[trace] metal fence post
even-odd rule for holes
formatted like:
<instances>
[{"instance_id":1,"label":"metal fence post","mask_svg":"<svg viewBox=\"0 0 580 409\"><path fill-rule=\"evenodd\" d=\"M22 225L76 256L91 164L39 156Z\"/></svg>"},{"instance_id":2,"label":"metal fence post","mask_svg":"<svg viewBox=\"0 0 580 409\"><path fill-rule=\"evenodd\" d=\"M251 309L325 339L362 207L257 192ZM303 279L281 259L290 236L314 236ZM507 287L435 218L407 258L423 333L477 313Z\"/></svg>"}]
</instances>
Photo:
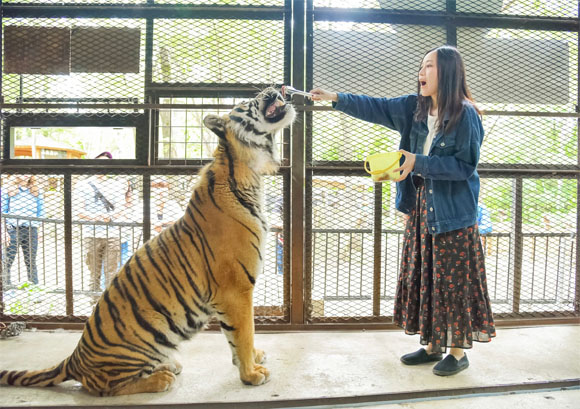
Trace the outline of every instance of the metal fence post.
<instances>
[{"instance_id":1,"label":"metal fence post","mask_svg":"<svg viewBox=\"0 0 580 409\"><path fill-rule=\"evenodd\" d=\"M520 312L521 285L522 275L523 247L523 233L522 229L523 225L523 209L522 205L523 201L523 180L521 177L517 177L514 182L514 197L513 206L514 228L514 270L513 307L513 312L517 314Z\"/></svg>"},{"instance_id":2,"label":"metal fence post","mask_svg":"<svg viewBox=\"0 0 580 409\"><path fill-rule=\"evenodd\" d=\"M74 313L73 296L73 268L72 245L72 178L70 173L66 173L64 176L64 226L65 262L65 276L66 312L67 316L72 316Z\"/></svg>"},{"instance_id":3,"label":"metal fence post","mask_svg":"<svg viewBox=\"0 0 580 409\"><path fill-rule=\"evenodd\" d=\"M304 254L304 185L305 171L304 148L304 111L299 108L296 120L292 128L291 147L291 175L291 196L292 200L291 213L291 262L290 266L291 280L291 294L290 319L292 324L304 324L304 270L303 266ZM294 23L292 55L292 86L298 89L303 89L305 84L304 77L304 51L305 17L305 0L292 0L292 16ZM303 97L297 96L294 104L299 106L304 104Z\"/></svg>"}]
</instances>

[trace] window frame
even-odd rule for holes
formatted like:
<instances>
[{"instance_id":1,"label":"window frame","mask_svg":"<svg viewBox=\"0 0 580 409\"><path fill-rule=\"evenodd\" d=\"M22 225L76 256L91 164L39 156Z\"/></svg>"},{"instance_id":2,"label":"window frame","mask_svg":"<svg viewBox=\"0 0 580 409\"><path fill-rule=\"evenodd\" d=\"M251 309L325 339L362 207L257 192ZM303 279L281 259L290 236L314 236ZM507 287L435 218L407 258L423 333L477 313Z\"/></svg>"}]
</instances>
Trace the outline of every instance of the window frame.
<instances>
[{"instance_id":1,"label":"window frame","mask_svg":"<svg viewBox=\"0 0 580 409\"><path fill-rule=\"evenodd\" d=\"M4 142L3 163L7 165L37 165L41 164L52 165L103 165L107 167L119 165L146 165L148 157L148 122L147 115L143 113L130 114L126 116L108 114L104 115L88 114L71 115L67 114L44 114L33 113L5 117L3 134ZM12 129L17 127L65 127L69 128L80 127L126 127L135 128L135 159L112 159L105 163L98 159L21 159L10 157L14 149L14 139L12 135Z\"/></svg>"}]
</instances>

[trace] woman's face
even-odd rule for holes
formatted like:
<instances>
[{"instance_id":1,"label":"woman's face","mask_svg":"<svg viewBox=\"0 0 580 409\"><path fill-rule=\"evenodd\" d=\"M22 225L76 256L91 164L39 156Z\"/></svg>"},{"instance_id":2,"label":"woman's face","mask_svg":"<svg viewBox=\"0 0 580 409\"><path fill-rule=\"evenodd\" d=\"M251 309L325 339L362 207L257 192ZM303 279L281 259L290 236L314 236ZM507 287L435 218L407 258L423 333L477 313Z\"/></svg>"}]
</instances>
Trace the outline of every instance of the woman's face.
<instances>
[{"instance_id":1,"label":"woman's face","mask_svg":"<svg viewBox=\"0 0 580 409\"><path fill-rule=\"evenodd\" d=\"M437 55L437 51L435 50L426 55L423 60L421 66L419 73L418 78L420 85L420 91L422 96L427 97L436 97L438 89Z\"/></svg>"}]
</instances>

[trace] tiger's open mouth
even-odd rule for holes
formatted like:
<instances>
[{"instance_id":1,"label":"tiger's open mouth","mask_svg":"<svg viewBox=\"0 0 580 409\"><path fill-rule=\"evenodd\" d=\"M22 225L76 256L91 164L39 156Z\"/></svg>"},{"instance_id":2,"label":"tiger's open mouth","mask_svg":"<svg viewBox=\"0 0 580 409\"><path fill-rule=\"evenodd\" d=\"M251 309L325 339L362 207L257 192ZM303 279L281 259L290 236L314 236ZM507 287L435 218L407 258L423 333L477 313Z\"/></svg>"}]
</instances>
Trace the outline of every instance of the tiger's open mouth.
<instances>
[{"instance_id":1,"label":"tiger's open mouth","mask_svg":"<svg viewBox=\"0 0 580 409\"><path fill-rule=\"evenodd\" d=\"M279 116L285 112L286 108L286 104L282 101L278 99L275 99L272 103L267 106L265 112L265 117L269 119L277 118Z\"/></svg>"}]
</instances>

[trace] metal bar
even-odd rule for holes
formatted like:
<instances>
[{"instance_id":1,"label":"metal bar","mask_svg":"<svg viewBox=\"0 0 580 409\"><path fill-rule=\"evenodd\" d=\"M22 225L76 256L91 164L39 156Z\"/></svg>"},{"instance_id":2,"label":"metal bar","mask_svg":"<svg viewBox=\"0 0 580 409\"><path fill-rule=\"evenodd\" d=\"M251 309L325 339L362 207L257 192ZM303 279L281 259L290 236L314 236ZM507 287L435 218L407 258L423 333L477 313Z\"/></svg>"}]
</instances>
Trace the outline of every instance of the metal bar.
<instances>
[{"instance_id":1,"label":"metal bar","mask_svg":"<svg viewBox=\"0 0 580 409\"><path fill-rule=\"evenodd\" d=\"M549 244L549 237L546 237L545 258L544 256L545 261L544 266L544 275L542 299L546 299L547 278L548 266ZM556 274L556 288L554 296L557 300L557 289L558 285L559 267L560 255L558 252L558 265L557 265L555 270ZM558 247L559 251L560 247Z\"/></svg>"},{"instance_id":2,"label":"metal bar","mask_svg":"<svg viewBox=\"0 0 580 409\"><path fill-rule=\"evenodd\" d=\"M328 264L328 244L329 240L328 233L325 233L325 247L324 268L324 281L323 298L326 297L327 292Z\"/></svg>"},{"instance_id":3,"label":"metal bar","mask_svg":"<svg viewBox=\"0 0 580 409\"><path fill-rule=\"evenodd\" d=\"M263 324L256 323L256 332L266 333L272 331L312 331L345 330L400 330L400 328L391 322L390 317L382 317L381 322L376 319L372 322L363 322L359 319L353 319L350 323L340 322L330 323L316 322L298 325L273 323ZM532 326L547 325L575 325L580 324L580 317L563 316L559 317L529 317L517 319L494 316L496 327ZM87 317L73 317L61 316L55 317L51 316L49 321L43 316L30 316L27 323L28 328L49 329L63 328L69 330L82 330ZM3 321L10 322L21 320L20 316L2 316ZM209 325L207 331L219 331L219 324L217 325Z\"/></svg>"},{"instance_id":4,"label":"metal bar","mask_svg":"<svg viewBox=\"0 0 580 409\"><path fill-rule=\"evenodd\" d=\"M151 197L150 199L151 191L151 175L147 174L143 176L143 244L150 239L151 231Z\"/></svg>"},{"instance_id":5,"label":"metal bar","mask_svg":"<svg viewBox=\"0 0 580 409\"><path fill-rule=\"evenodd\" d=\"M226 110L235 107L231 104L154 104L150 103L136 104L89 104L58 104L42 103L40 104L0 104L0 109L73 109L78 110L87 109L130 110L161 109L222 109Z\"/></svg>"},{"instance_id":6,"label":"metal bar","mask_svg":"<svg viewBox=\"0 0 580 409\"><path fill-rule=\"evenodd\" d=\"M455 19L451 19L445 24L446 28L446 34L447 44L457 46L457 27L455 23ZM451 15L456 16L456 0L446 0L446 12Z\"/></svg>"},{"instance_id":7,"label":"metal bar","mask_svg":"<svg viewBox=\"0 0 580 409\"><path fill-rule=\"evenodd\" d=\"M557 300L558 299L558 295L560 283L560 259L562 252L562 237L558 237L558 263L556 266L556 272L557 270L556 277L556 289L554 293L554 298L555 296ZM548 267L547 262L545 268L546 270L544 271L548 271ZM546 259L548 258L546 254Z\"/></svg>"},{"instance_id":8,"label":"metal bar","mask_svg":"<svg viewBox=\"0 0 580 409\"><path fill-rule=\"evenodd\" d=\"M580 314L580 234L576 234L576 268L575 293L574 302L575 310L576 314ZM577 177L577 200L576 223L576 229L578 230L580 227L580 200L578 200L580 197L580 177ZM579 121L577 129L580 129L580 119ZM578 142L580 146L580 138Z\"/></svg>"},{"instance_id":9,"label":"metal bar","mask_svg":"<svg viewBox=\"0 0 580 409\"><path fill-rule=\"evenodd\" d=\"M480 164L478 167L478 173L482 176L489 174L494 177L512 178L514 173L522 173L530 177L534 175L544 178L548 175L559 175L563 177L576 178L580 171L579 165L545 165L523 164L519 165L501 164ZM320 176L327 172L330 175L347 174L352 175L365 176L368 174L364 171L363 162L358 162L345 164L344 162L338 162L334 165L327 162L323 165L315 163L306 167L309 170L314 170L316 175Z\"/></svg>"},{"instance_id":10,"label":"metal bar","mask_svg":"<svg viewBox=\"0 0 580 409\"><path fill-rule=\"evenodd\" d=\"M512 267L511 263L508 262L507 280L506 287L506 291L505 298L507 299L509 298L510 288L510 282L511 272L510 270ZM514 240L512 240L511 234L510 237L508 246L508 260L512 260L512 252Z\"/></svg>"},{"instance_id":11,"label":"metal bar","mask_svg":"<svg viewBox=\"0 0 580 409\"><path fill-rule=\"evenodd\" d=\"M166 93L170 96L176 96L183 95L189 97L219 97L224 95L229 96L240 96L244 97L252 95L256 95L257 91L271 86L275 86L280 87L286 84L268 83L248 83L244 84L228 83L200 83L158 82L153 81L149 88L152 91L159 94Z\"/></svg>"},{"instance_id":12,"label":"metal bar","mask_svg":"<svg viewBox=\"0 0 580 409\"><path fill-rule=\"evenodd\" d=\"M65 278L66 300L66 312L68 316L72 316L74 313L73 298L73 269L72 246L72 178L70 173L66 173L64 176L64 234L65 256Z\"/></svg>"},{"instance_id":13,"label":"metal bar","mask_svg":"<svg viewBox=\"0 0 580 409\"><path fill-rule=\"evenodd\" d=\"M284 57L284 84L290 84L291 80L292 68L291 64L292 60L293 23L292 18L292 0L284 0L284 3L286 11L284 13Z\"/></svg>"},{"instance_id":14,"label":"metal bar","mask_svg":"<svg viewBox=\"0 0 580 409\"><path fill-rule=\"evenodd\" d=\"M304 313L304 319L306 323L311 317L313 311L312 298L313 274L315 251L315 236L312 232L313 228L312 186L312 179L311 175L305 175L304 206L304 256L303 269L304 287L303 291ZM289 250L292 251L291 247Z\"/></svg>"},{"instance_id":15,"label":"metal bar","mask_svg":"<svg viewBox=\"0 0 580 409\"><path fill-rule=\"evenodd\" d=\"M69 171L74 174L95 174L102 171L105 166L109 173L121 173L126 170L147 171L153 170L166 174L181 174L196 169L200 169L212 160L201 160L193 164L182 165L176 164L159 164L150 166L133 164L112 164L108 166L85 162L85 160L27 160L15 159L8 161L0 161L0 169L4 172L22 172L36 174L43 174L49 170L57 170L62 171L63 167L70 167ZM577 179L580 174L580 168L574 170L575 166L568 166L564 165L554 169L520 168L478 168L478 172L482 177L491 176L495 178L512 178L516 175L527 178L550 178ZM361 166L329 166L319 167L307 166L305 170L312 171L318 176L348 173L357 176L366 176L361 163ZM81 162L83 166L81 170L73 171ZM282 166L280 170L289 169L289 166Z\"/></svg>"},{"instance_id":16,"label":"metal bar","mask_svg":"<svg viewBox=\"0 0 580 409\"><path fill-rule=\"evenodd\" d=\"M363 287L364 267L364 254L365 244L364 240L366 235L361 233L360 236L361 236L360 257L361 262L360 263L360 268L359 275L360 273L359 288L359 294L362 295ZM380 293L380 287L379 289L379 295Z\"/></svg>"},{"instance_id":17,"label":"metal bar","mask_svg":"<svg viewBox=\"0 0 580 409\"><path fill-rule=\"evenodd\" d=\"M436 25L441 26L452 23L457 26L506 28L532 30L569 31L578 31L578 18L537 17L498 15L472 15L460 13L454 14L437 11L409 11L365 9L331 8L318 8L314 9L314 17L316 21L398 24L415 24L432 26Z\"/></svg>"},{"instance_id":18,"label":"metal bar","mask_svg":"<svg viewBox=\"0 0 580 409\"><path fill-rule=\"evenodd\" d=\"M68 103L0 103L0 109L73 109L77 110L86 109L107 109L111 110L116 109L142 110L153 109L221 109L225 110L234 108L234 104L169 104L147 103L140 104L136 103L120 103L112 104ZM482 115L493 116L541 117L556 118L580 118L580 113L576 113L525 111L484 111ZM331 106L320 106L296 104L294 108L298 111L336 111ZM220 93L230 95L234 92L249 92L243 95L252 95L256 94L256 88L250 89L225 89L217 90L208 88L207 92ZM160 91L152 84L150 90L158 92ZM164 90L170 92L172 88L168 88ZM196 91L201 91L197 87Z\"/></svg>"},{"instance_id":19,"label":"metal bar","mask_svg":"<svg viewBox=\"0 0 580 409\"><path fill-rule=\"evenodd\" d=\"M348 246L349 250L348 259L348 276L347 289L347 293L350 297L351 291L352 271L352 246L353 244L352 233L349 233L349 241ZM340 254L340 247L338 250L338 254Z\"/></svg>"},{"instance_id":20,"label":"metal bar","mask_svg":"<svg viewBox=\"0 0 580 409\"><path fill-rule=\"evenodd\" d=\"M42 4L3 4L4 17L11 18L79 18L85 17L96 18L128 18L132 19L140 18L177 19L228 19L269 20L279 20L283 18L284 8L276 6L250 6L204 5L183 5L125 4L97 5L84 4L80 7L76 5Z\"/></svg>"},{"instance_id":21,"label":"metal bar","mask_svg":"<svg viewBox=\"0 0 580 409\"><path fill-rule=\"evenodd\" d=\"M488 116L512 116L535 117L561 117L580 118L580 112L554 112L532 111L514 111L484 110L481 115ZM328 105L322 106L307 105L301 109L308 111L336 111L333 107Z\"/></svg>"},{"instance_id":22,"label":"metal bar","mask_svg":"<svg viewBox=\"0 0 580 409\"><path fill-rule=\"evenodd\" d=\"M536 246L536 237L532 237L532 258L533 262L532 263L531 280L531 284L530 288L531 290L530 295L530 299L533 300L534 298L534 280L535 276ZM523 253L523 248L522 251Z\"/></svg>"},{"instance_id":23,"label":"metal bar","mask_svg":"<svg viewBox=\"0 0 580 409\"><path fill-rule=\"evenodd\" d=\"M340 287L340 251L341 245L340 247L341 241L341 233L337 233L337 245L336 272L336 296L338 296L338 292ZM325 297L326 299L326 295L325 293Z\"/></svg>"},{"instance_id":24,"label":"metal bar","mask_svg":"<svg viewBox=\"0 0 580 409\"><path fill-rule=\"evenodd\" d=\"M580 234L576 234L576 261L575 265L576 267L575 294L574 301L576 314L580 314ZM580 228L580 176L577 176L577 192L576 201L577 205L576 210L576 230L578 231ZM576 113L580 114L580 81L577 81L577 94ZM580 138L577 137L577 149L577 163L580 164ZM580 78L580 62L577 65L577 79ZM577 37L577 49L580 49L580 34ZM577 121L576 129L580 130L580 115ZM578 13L580 13L580 2L578 2ZM579 32L580 32L580 20L578 26ZM580 59L579 55L577 59Z\"/></svg>"},{"instance_id":25,"label":"metal bar","mask_svg":"<svg viewBox=\"0 0 580 409\"><path fill-rule=\"evenodd\" d=\"M3 17L4 13L3 12L4 5L2 0L0 0L0 26L3 30L4 27L3 22ZM3 75L0 74L0 103L4 103L3 91L2 93L3 87L3 82L2 84L3 79ZM2 293L1 288L2 290L2 285L0 282L0 315L2 312ZM0 67L3 67L3 62L4 52L0 52ZM0 117L2 117L1 108L0 109ZM2 254L1 249L0 251L0 257ZM0 234L1 232L2 231L0 227ZM2 271L0 266L0 272ZM1 156L1 151L0 154Z\"/></svg>"},{"instance_id":26,"label":"metal bar","mask_svg":"<svg viewBox=\"0 0 580 409\"><path fill-rule=\"evenodd\" d=\"M62 103L66 102L73 103L96 102L133 103L131 102L135 99L131 97L122 98L124 97L103 98L95 97L69 98L49 97L38 98L32 97L24 97L20 99L23 103L42 103L55 102Z\"/></svg>"},{"instance_id":27,"label":"metal bar","mask_svg":"<svg viewBox=\"0 0 580 409\"><path fill-rule=\"evenodd\" d=\"M144 98L147 102L147 96L149 95L152 82L153 72L153 47L154 39L153 41L154 27L154 18L147 18L146 22L145 37L145 67L144 78L145 82L144 87Z\"/></svg>"},{"instance_id":28,"label":"metal bar","mask_svg":"<svg viewBox=\"0 0 580 409\"><path fill-rule=\"evenodd\" d=\"M514 200L513 204L514 226L514 277L513 300L513 313L519 313L520 306L521 288L523 253L523 237L522 233L523 221L522 209L523 195L523 179L519 177L514 180Z\"/></svg>"},{"instance_id":29,"label":"metal bar","mask_svg":"<svg viewBox=\"0 0 580 409\"><path fill-rule=\"evenodd\" d=\"M381 279L381 251L382 243L381 244L382 235L382 183L374 183L374 217L373 234L374 238L373 255L373 316L380 316Z\"/></svg>"},{"instance_id":30,"label":"metal bar","mask_svg":"<svg viewBox=\"0 0 580 409\"><path fill-rule=\"evenodd\" d=\"M304 149L304 112L298 112L296 120L292 127L291 190L292 203L291 210L291 290L292 298L290 319L292 324L304 324L304 274L309 272L304 272L304 201L305 195L304 186L305 176ZM292 17L294 24L292 47L292 86L298 89L304 89L304 38L305 4L304 0L292 0ZM295 97L298 106L302 104L303 98Z\"/></svg>"}]
</instances>

